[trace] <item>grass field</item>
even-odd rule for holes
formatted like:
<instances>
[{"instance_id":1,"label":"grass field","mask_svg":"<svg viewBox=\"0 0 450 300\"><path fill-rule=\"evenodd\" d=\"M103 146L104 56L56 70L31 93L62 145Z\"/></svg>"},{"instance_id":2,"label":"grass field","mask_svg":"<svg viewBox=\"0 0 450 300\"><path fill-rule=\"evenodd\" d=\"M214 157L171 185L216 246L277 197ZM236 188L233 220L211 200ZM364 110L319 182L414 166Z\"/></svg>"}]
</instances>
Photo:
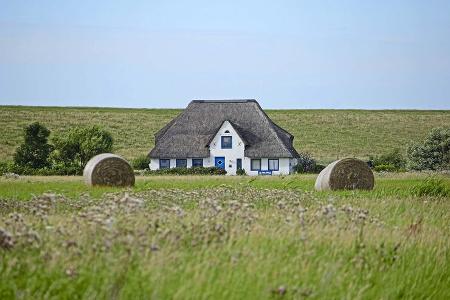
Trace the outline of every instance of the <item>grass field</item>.
<instances>
[{"instance_id":1,"label":"grass field","mask_svg":"<svg viewBox=\"0 0 450 300\"><path fill-rule=\"evenodd\" d=\"M139 177L136 186L131 189L85 187L81 177L22 177L18 179L0 179L0 299L7 299L86 299L342 299L450 299L450 200L444 197L417 196L410 191L428 175L403 173L376 176L376 185L374 191L313 192L314 175L300 175L280 177L161 176ZM450 177L441 175L444 185L450 189Z\"/></svg>"},{"instance_id":2,"label":"grass field","mask_svg":"<svg viewBox=\"0 0 450 300\"><path fill-rule=\"evenodd\" d=\"M377 155L385 153L395 148L405 149L409 141L422 139L431 128L450 124L450 111L405 111L327 110L267 110L268 115L278 124L292 133L295 137L295 147L300 151L309 152L321 162L329 162L335 159L350 156L365 158L373 154ZM104 108L68 108L0 106L0 160L11 160L15 149L22 141L22 131L25 126L34 121L39 121L48 127L52 132L56 133L69 128L74 125L83 125L98 124L103 126L111 132L115 140L115 152L128 159L147 154L154 144L154 135L157 131L178 114L181 110L161 109L126 109Z\"/></svg>"}]
</instances>

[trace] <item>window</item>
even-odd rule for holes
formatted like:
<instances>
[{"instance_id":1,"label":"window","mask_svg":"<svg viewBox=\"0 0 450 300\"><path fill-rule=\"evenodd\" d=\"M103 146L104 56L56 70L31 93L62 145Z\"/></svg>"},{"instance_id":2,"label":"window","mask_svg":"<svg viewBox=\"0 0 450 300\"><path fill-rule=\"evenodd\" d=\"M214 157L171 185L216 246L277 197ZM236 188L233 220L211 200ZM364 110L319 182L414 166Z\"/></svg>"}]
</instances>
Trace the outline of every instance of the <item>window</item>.
<instances>
[{"instance_id":1,"label":"window","mask_svg":"<svg viewBox=\"0 0 450 300\"><path fill-rule=\"evenodd\" d=\"M223 133L228 133L229 135L230 131L228 130L227 130Z\"/></svg>"},{"instance_id":2,"label":"window","mask_svg":"<svg viewBox=\"0 0 450 300\"><path fill-rule=\"evenodd\" d=\"M203 159L201 158L197 159L192 159L192 167L203 167Z\"/></svg>"},{"instance_id":3,"label":"window","mask_svg":"<svg viewBox=\"0 0 450 300\"><path fill-rule=\"evenodd\" d=\"M232 147L232 137L230 136L222 136L221 139L221 148L224 149L231 149Z\"/></svg>"},{"instance_id":4,"label":"window","mask_svg":"<svg viewBox=\"0 0 450 300\"><path fill-rule=\"evenodd\" d=\"M251 162L251 170L254 171L259 171L261 168L261 160L259 159L252 159Z\"/></svg>"},{"instance_id":5,"label":"window","mask_svg":"<svg viewBox=\"0 0 450 300\"><path fill-rule=\"evenodd\" d=\"M241 170L242 168L242 159L238 158L240 159L237 159L237 170Z\"/></svg>"},{"instance_id":6,"label":"window","mask_svg":"<svg viewBox=\"0 0 450 300\"><path fill-rule=\"evenodd\" d=\"M279 169L279 160L277 159L268 159L268 170L274 171L278 171Z\"/></svg>"},{"instance_id":7,"label":"window","mask_svg":"<svg viewBox=\"0 0 450 300\"><path fill-rule=\"evenodd\" d=\"M161 169L166 169L170 168L170 159L161 159L159 160L160 168Z\"/></svg>"},{"instance_id":8,"label":"window","mask_svg":"<svg viewBox=\"0 0 450 300\"><path fill-rule=\"evenodd\" d=\"M186 168L187 166L187 159L176 159L176 167L179 168Z\"/></svg>"}]
</instances>

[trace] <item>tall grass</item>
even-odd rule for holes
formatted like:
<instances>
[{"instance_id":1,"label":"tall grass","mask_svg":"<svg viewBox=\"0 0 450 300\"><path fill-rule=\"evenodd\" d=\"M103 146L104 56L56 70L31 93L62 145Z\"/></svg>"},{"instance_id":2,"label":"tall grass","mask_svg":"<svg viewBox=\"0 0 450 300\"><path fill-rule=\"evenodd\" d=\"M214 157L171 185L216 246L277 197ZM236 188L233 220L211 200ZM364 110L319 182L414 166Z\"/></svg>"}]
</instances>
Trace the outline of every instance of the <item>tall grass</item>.
<instances>
[{"instance_id":1,"label":"tall grass","mask_svg":"<svg viewBox=\"0 0 450 300\"><path fill-rule=\"evenodd\" d=\"M450 295L450 238L448 234L450 202L443 198L415 197L377 199L361 197L322 197L315 193L306 193L299 190L265 189L246 186L223 186L197 190L143 190L136 192L104 194L101 201L85 196L71 200L55 195L47 195L36 197L29 201L15 200L0 200L0 242L4 246L0 250L0 298L117 299L303 299L387 299L391 298L420 299L448 299ZM5 244L5 236L9 237L10 244Z\"/></svg>"}]
</instances>

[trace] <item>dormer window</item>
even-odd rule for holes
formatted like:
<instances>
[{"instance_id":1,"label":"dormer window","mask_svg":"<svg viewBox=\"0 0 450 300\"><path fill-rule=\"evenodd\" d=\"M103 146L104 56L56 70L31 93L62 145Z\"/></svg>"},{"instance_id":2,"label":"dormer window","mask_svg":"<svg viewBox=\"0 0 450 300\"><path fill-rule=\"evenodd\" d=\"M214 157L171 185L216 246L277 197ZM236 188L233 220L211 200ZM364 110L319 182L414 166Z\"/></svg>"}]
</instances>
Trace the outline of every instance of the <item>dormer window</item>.
<instances>
[{"instance_id":1,"label":"dormer window","mask_svg":"<svg viewBox=\"0 0 450 300\"><path fill-rule=\"evenodd\" d=\"M232 136L222 136L221 139L221 148L224 149L232 149Z\"/></svg>"}]
</instances>

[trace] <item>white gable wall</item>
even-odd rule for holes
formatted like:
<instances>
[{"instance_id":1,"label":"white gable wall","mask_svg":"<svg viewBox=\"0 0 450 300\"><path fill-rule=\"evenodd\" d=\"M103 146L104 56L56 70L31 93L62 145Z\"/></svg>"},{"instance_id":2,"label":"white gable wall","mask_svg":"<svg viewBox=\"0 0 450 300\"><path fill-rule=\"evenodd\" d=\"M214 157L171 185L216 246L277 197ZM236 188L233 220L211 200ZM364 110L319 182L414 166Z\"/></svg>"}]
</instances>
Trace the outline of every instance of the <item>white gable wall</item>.
<instances>
[{"instance_id":1,"label":"white gable wall","mask_svg":"<svg viewBox=\"0 0 450 300\"><path fill-rule=\"evenodd\" d=\"M237 159L240 158L242 159L243 169L244 167L244 154L245 146L242 140L229 122L225 121L211 142L209 146L210 150L210 165L206 165L204 159L204 166L215 166L215 157L225 157L225 169L229 175L235 175L237 167ZM232 149L222 149L221 144L221 136L232 136ZM229 131L229 133L225 133L225 131Z\"/></svg>"}]
</instances>

